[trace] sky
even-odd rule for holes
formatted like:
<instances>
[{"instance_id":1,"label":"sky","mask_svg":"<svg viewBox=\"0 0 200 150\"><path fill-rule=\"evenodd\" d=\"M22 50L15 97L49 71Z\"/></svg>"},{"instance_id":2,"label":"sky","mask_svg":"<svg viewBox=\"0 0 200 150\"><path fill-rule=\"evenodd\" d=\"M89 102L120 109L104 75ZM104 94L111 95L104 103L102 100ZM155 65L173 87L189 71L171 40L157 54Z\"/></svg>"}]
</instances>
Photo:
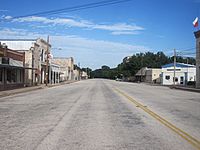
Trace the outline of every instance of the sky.
<instances>
[{"instance_id":1,"label":"sky","mask_svg":"<svg viewBox=\"0 0 200 150\"><path fill-rule=\"evenodd\" d=\"M195 18L200 16L200 0L131 0L123 3L76 11L51 15L37 15L13 19L10 18L46 11L60 9L85 4L102 1L103 0L53 0L49 1L45 0L14 0L1 0L0 11L0 39L29 39L42 38L47 39L48 34L50 37L50 44L53 46L51 50L54 57L74 57L76 64L80 63L82 67L89 67L93 69L97 69L104 65L115 67L122 62L123 58L141 52L145 52L149 51L154 52L163 51L166 55L171 56L173 55L173 49L176 49L179 55L186 56L191 56L195 51L195 40L193 32L199 30L193 27L192 23Z\"/></svg>"}]
</instances>

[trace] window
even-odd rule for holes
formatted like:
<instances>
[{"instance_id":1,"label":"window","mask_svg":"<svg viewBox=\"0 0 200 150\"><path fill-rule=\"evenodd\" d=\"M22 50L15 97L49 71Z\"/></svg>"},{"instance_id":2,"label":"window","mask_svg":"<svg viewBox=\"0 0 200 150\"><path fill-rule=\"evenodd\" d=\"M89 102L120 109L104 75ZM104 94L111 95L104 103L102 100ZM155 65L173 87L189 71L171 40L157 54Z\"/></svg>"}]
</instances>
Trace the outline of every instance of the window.
<instances>
[{"instance_id":1,"label":"window","mask_svg":"<svg viewBox=\"0 0 200 150\"><path fill-rule=\"evenodd\" d=\"M19 69L17 71L17 83L22 83L22 71L23 70Z\"/></svg>"},{"instance_id":2,"label":"window","mask_svg":"<svg viewBox=\"0 0 200 150\"><path fill-rule=\"evenodd\" d=\"M11 83L11 69L7 69L7 83Z\"/></svg>"},{"instance_id":3,"label":"window","mask_svg":"<svg viewBox=\"0 0 200 150\"><path fill-rule=\"evenodd\" d=\"M17 81L17 70L15 69L7 69L7 83L16 83Z\"/></svg>"},{"instance_id":4,"label":"window","mask_svg":"<svg viewBox=\"0 0 200 150\"><path fill-rule=\"evenodd\" d=\"M12 69L11 76L11 81L12 83L16 83L17 79L17 74L16 69Z\"/></svg>"},{"instance_id":5,"label":"window","mask_svg":"<svg viewBox=\"0 0 200 150\"><path fill-rule=\"evenodd\" d=\"M41 61L44 61L44 50L42 49L41 55L40 58L41 56Z\"/></svg>"},{"instance_id":6,"label":"window","mask_svg":"<svg viewBox=\"0 0 200 150\"><path fill-rule=\"evenodd\" d=\"M3 69L0 69L0 85L3 81Z\"/></svg>"},{"instance_id":7,"label":"window","mask_svg":"<svg viewBox=\"0 0 200 150\"><path fill-rule=\"evenodd\" d=\"M168 80L170 79L170 76L165 76L165 79Z\"/></svg>"},{"instance_id":8,"label":"window","mask_svg":"<svg viewBox=\"0 0 200 150\"><path fill-rule=\"evenodd\" d=\"M175 78L175 82L178 82L178 78L176 76ZM174 78L173 76L173 80L174 82Z\"/></svg>"},{"instance_id":9,"label":"window","mask_svg":"<svg viewBox=\"0 0 200 150\"><path fill-rule=\"evenodd\" d=\"M183 86L184 82L184 77L182 75L180 78L180 84L182 84Z\"/></svg>"}]
</instances>

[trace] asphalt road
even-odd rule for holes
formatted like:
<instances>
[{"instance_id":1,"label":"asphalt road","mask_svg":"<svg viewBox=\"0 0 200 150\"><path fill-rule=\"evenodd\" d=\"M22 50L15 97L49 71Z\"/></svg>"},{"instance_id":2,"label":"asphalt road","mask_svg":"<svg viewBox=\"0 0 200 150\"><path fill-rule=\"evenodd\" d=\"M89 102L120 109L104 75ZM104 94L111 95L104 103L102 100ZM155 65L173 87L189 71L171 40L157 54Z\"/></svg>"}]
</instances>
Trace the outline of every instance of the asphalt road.
<instances>
[{"instance_id":1,"label":"asphalt road","mask_svg":"<svg viewBox=\"0 0 200 150\"><path fill-rule=\"evenodd\" d=\"M170 122L196 139L200 139L200 94L191 92L170 89L166 87L154 86L105 80L97 79L99 80L90 80L82 81L71 84L24 93L6 97L0 99L0 149L3 150L90 150L119 150L123 149L132 150L192 150L198 149L189 142L161 122L150 115L139 107L134 104L116 90L117 89L123 92L128 96L143 104L146 108L150 109Z\"/></svg>"}]
</instances>

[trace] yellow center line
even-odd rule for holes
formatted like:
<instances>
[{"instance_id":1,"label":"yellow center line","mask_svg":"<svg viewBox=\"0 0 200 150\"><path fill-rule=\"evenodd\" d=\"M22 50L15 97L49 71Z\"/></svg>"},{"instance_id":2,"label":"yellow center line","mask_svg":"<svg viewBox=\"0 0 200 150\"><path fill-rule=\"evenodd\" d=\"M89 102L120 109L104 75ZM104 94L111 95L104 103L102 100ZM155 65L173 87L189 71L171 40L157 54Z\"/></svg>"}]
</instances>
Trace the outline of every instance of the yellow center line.
<instances>
[{"instance_id":1,"label":"yellow center line","mask_svg":"<svg viewBox=\"0 0 200 150\"><path fill-rule=\"evenodd\" d=\"M196 139L181 129L177 127L165 119L154 112L141 103L140 103L120 90L116 88L114 88L117 92L125 97L130 101L140 108L147 113L157 120L161 123L166 126L179 135L184 139L194 146L196 148L199 150L200 150L200 141Z\"/></svg>"}]
</instances>

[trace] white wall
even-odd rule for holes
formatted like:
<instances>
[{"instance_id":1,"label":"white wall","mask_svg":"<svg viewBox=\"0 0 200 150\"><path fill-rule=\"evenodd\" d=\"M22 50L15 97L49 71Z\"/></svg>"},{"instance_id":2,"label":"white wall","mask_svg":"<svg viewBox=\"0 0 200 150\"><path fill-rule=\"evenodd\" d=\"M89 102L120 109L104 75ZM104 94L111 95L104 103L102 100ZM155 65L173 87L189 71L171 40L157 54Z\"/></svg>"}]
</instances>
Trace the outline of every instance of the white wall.
<instances>
[{"instance_id":1,"label":"white wall","mask_svg":"<svg viewBox=\"0 0 200 150\"><path fill-rule=\"evenodd\" d=\"M195 67L189 68L184 68L176 67L176 73L175 77L179 79L178 80L175 84L177 85L181 85L181 77L183 77L183 80L182 85L186 85L187 83L185 82L191 81L195 81L196 79L196 69ZM174 69L174 67L170 67L168 68L162 68L162 84L165 85L173 85ZM168 76L171 78L167 80L166 77L166 76ZM170 68L170 72L169 70Z\"/></svg>"}]
</instances>

